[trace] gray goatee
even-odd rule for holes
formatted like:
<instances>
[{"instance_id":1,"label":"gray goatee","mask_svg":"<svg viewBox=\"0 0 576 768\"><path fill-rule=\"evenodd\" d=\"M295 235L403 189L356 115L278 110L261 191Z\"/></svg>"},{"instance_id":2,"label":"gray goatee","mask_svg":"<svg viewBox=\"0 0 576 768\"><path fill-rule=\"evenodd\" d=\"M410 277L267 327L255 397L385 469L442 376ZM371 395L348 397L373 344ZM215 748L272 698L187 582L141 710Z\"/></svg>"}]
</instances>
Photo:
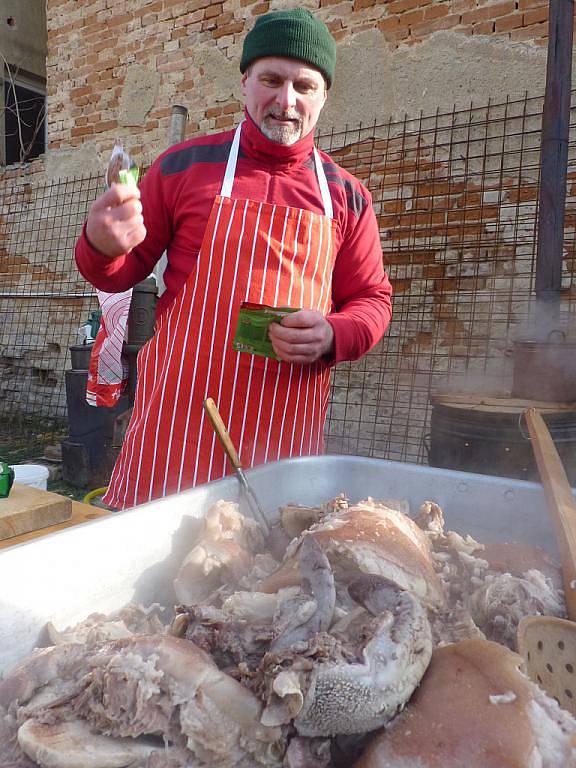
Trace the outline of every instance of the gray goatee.
<instances>
[{"instance_id":1,"label":"gray goatee","mask_svg":"<svg viewBox=\"0 0 576 768\"><path fill-rule=\"evenodd\" d=\"M274 142L285 145L290 145L296 142L301 138L302 130L302 120L300 115L296 109L284 111L280 110L269 110L262 122L261 129L265 136ZM279 125L272 120L272 118L288 120L293 121L287 125Z\"/></svg>"}]
</instances>

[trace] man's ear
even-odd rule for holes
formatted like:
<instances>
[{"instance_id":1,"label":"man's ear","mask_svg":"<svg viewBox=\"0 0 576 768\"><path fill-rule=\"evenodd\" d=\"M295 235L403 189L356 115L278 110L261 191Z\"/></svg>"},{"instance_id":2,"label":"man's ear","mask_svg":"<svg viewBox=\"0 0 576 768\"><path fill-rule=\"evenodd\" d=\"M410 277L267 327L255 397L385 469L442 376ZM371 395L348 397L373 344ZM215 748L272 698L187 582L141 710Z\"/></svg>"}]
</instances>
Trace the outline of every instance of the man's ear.
<instances>
[{"instance_id":1,"label":"man's ear","mask_svg":"<svg viewBox=\"0 0 576 768\"><path fill-rule=\"evenodd\" d=\"M241 89L244 96L246 95L246 81L248 77L249 73L249 69L242 75L241 82Z\"/></svg>"}]
</instances>

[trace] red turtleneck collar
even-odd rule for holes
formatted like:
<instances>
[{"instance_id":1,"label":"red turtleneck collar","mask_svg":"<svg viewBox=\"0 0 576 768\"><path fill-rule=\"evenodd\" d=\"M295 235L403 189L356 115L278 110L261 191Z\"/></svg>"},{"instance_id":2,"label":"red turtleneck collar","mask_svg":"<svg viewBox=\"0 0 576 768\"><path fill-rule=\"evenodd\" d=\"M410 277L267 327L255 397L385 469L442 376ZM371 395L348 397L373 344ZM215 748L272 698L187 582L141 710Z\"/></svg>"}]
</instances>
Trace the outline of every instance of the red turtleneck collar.
<instances>
[{"instance_id":1,"label":"red turtleneck collar","mask_svg":"<svg viewBox=\"0 0 576 768\"><path fill-rule=\"evenodd\" d=\"M274 142L265 136L245 108L245 120L242 126L240 147L245 154L270 168L281 169L286 169L303 163L312 155L314 143L314 130L292 145L285 145Z\"/></svg>"}]
</instances>

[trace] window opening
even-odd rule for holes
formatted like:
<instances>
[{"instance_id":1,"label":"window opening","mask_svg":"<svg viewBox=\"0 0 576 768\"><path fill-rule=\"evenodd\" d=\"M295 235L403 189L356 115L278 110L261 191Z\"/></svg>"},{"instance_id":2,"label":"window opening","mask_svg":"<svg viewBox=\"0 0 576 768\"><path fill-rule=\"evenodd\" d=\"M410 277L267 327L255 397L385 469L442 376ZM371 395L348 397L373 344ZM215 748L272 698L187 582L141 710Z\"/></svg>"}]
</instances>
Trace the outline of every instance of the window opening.
<instances>
[{"instance_id":1,"label":"window opening","mask_svg":"<svg viewBox=\"0 0 576 768\"><path fill-rule=\"evenodd\" d=\"M7 165L22 162L27 162L39 156L46 150L46 124L45 120L46 102L45 89L42 85L32 83L28 80L18 75L5 75L4 84L4 101L5 111L4 115L5 133L5 161Z\"/></svg>"}]
</instances>

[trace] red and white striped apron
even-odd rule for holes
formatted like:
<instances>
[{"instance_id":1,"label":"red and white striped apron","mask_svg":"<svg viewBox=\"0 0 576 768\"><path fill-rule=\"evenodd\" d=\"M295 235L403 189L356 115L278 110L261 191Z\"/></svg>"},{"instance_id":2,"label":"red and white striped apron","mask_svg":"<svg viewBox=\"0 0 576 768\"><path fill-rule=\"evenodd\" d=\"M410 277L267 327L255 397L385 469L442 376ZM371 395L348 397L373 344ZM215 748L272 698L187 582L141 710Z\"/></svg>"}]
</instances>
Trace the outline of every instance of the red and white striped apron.
<instances>
[{"instance_id":1,"label":"red and white striped apron","mask_svg":"<svg viewBox=\"0 0 576 768\"><path fill-rule=\"evenodd\" d=\"M104 500L114 508L130 507L221 477L230 472L225 455L203 410L203 400L210 395L215 401L245 467L292 456L319 454L323 449L323 432L329 393L329 371L320 363L296 365L234 351L231 346L242 301L319 310L326 315L331 308L331 279L334 260L332 203L320 158L315 149L316 171L326 215L290 207L231 198L242 126L237 127L220 195L214 201L195 268L171 306L159 318L154 336L139 352L137 390L132 418Z\"/></svg>"}]
</instances>

